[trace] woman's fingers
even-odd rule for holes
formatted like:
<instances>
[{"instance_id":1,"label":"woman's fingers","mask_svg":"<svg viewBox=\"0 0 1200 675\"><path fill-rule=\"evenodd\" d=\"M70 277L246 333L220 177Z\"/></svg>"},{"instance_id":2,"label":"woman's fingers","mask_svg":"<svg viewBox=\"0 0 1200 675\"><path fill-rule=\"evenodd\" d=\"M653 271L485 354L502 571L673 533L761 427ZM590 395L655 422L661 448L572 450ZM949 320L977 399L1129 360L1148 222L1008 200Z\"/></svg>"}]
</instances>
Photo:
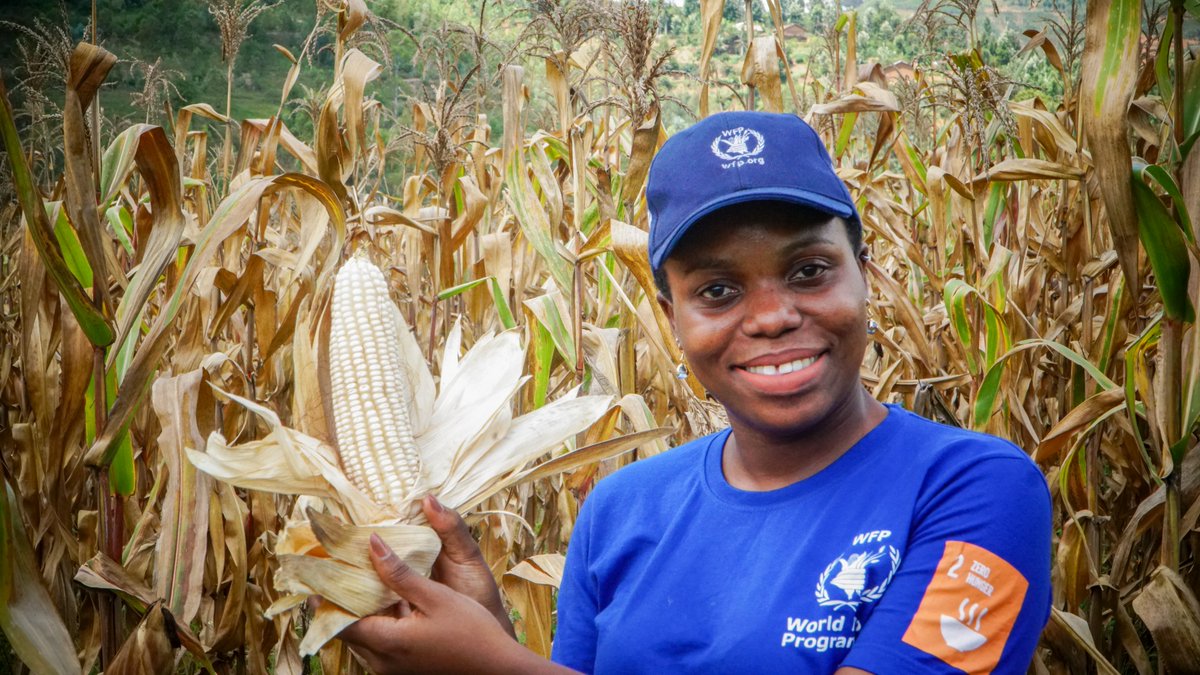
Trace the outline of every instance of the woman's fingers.
<instances>
[{"instance_id":1,"label":"woman's fingers","mask_svg":"<svg viewBox=\"0 0 1200 675\"><path fill-rule=\"evenodd\" d=\"M455 563L465 563L473 560L479 555L479 549L465 522L458 513L441 505L431 493L423 499L422 508L431 528L438 534L442 543L442 553Z\"/></svg>"},{"instance_id":2,"label":"woman's fingers","mask_svg":"<svg viewBox=\"0 0 1200 675\"><path fill-rule=\"evenodd\" d=\"M402 598L393 608L393 616L402 619L412 615L412 605L406 600Z\"/></svg>"},{"instance_id":3,"label":"woman's fingers","mask_svg":"<svg viewBox=\"0 0 1200 675\"><path fill-rule=\"evenodd\" d=\"M370 540L370 559L378 575L385 584L412 605L418 608L426 608L435 603L440 585L423 577L402 561L378 535L372 534Z\"/></svg>"},{"instance_id":4,"label":"woman's fingers","mask_svg":"<svg viewBox=\"0 0 1200 675\"><path fill-rule=\"evenodd\" d=\"M359 620L342 630L336 637L352 645L365 647L377 642L380 637L393 634L396 620L392 617L381 615L373 615Z\"/></svg>"}]
</instances>

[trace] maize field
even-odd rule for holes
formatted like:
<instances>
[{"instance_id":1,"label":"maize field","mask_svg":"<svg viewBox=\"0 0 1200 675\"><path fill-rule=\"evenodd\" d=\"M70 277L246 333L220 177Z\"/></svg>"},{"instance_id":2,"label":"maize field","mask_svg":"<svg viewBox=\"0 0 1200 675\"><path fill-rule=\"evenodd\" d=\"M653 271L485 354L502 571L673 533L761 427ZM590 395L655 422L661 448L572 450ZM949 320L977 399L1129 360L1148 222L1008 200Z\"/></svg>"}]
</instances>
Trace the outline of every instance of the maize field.
<instances>
[{"instance_id":1,"label":"maize field","mask_svg":"<svg viewBox=\"0 0 1200 675\"><path fill-rule=\"evenodd\" d=\"M1061 81L1061 96L1025 96L974 48L977 1L922 1L916 19L949 21L970 33L969 48L915 66L904 80L857 56L854 10L839 11L821 38L828 70L817 73L788 54L780 0L766 0L763 26L723 18L730 0L701 0L698 44L667 46L651 0L472 0L475 22L412 38L429 74L400 105L373 97L386 66L379 34L401 28L375 17L367 0L320 0L309 41L276 47L287 67L274 116L232 119L236 53L263 1L211 0L228 69L226 102L150 100L146 122L117 125L99 114L104 81L119 59L93 38L56 43L56 76L35 80L29 63L0 63L0 337L0 673L343 673L363 669L334 636L341 627L394 601L366 562L366 538L374 531L427 571L439 547L413 504L429 491L467 516L527 648L547 655L553 638L555 593L576 514L596 481L624 465L724 427L723 411L693 378L677 379L678 348L659 304L647 254L646 173L658 145L697 115L740 107L800 114L822 134L863 216L875 332L861 374L871 394L936 420L1010 438L1042 467L1054 498L1054 607L1031 673L1195 673L1200 660L1200 340L1195 311L1200 283L1200 45L1184 36L1200 15L1196 0L1067 2L1059 24L1025 32L1025 52ZM32 115L33 88L54 85L55 115ZM673 48L686 48L698 72L682 75L668 66ZM296 89L303 72L323 68L321 89ZM315 609L304 601L316 593L332 600Z\"/></svg>"}]
</instances>

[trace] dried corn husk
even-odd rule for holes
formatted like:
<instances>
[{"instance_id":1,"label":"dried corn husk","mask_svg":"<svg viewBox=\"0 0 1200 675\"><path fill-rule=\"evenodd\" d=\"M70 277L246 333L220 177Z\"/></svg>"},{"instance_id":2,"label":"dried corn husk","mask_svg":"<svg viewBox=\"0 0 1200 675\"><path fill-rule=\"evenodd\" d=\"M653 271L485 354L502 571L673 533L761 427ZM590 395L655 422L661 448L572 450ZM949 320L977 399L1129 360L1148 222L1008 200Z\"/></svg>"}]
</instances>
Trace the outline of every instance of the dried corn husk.
<instances>
[{"instance_id":1,"label":"dried corn husk","mask_svg":"<svg viewBox=\"0 0 1200 675\"><path fill-rule=\"evenodd\" d=\"M285 595L267 610L272 615L298 608L306 596L321 595L323 600L301 645L301 654L312 654L351 622L394 604L399 598L382 584L366 556L369 535L378 533L412 568L427 576L440 549L440 539L424 525L416 502L395 504L372 498L347 476L333 440L315 438L285 426L269 408L229 393L218 392L263 419L269 431L264 438L234 446L218 433L211 434L204 452L188 449L188 458L203 472L238 487L313 497L322 509L306 508L288 522L275 547L279 567L274 584ZM422 469L418 484L433 492L446 507L466 512L518 479L527 464L590 426L609 409L610 397L567 395L528 414L514 418L511 401L527 379L522 374L525 354L516 331L481 337L461 359L462 330L457 324L450 333L441 361L441 385L437 387L414 336L394 303L383 303L395 324L403 377L413 398L406 402Z\"/></svg>"}]
</instances>

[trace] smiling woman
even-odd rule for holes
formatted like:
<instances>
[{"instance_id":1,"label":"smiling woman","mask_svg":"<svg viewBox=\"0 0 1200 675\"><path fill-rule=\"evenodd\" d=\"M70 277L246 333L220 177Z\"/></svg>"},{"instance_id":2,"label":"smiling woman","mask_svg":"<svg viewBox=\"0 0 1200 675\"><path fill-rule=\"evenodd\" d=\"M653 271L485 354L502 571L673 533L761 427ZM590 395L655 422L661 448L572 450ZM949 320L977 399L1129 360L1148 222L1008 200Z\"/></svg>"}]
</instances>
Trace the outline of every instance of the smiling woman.
<instances>
[{"instance_id":1,"label":"smiling woman","mask_svg":"<svg viewBox=\"0 0 1200 675\"><path fill-rule=\"evenodd\" d=\"M730 428L627 467L595 486L574 528L560 594L553 664L539 659L508 638L500 601L482 560L459 519L426 500L426 514L445 542L435 572L443 584L421 579L380 545L371 555L381 576L407 603L391 616L366 618L342 634L376 669L385 672L583 672L1024 673L1050 609L1050 504L1042 474L1022 451L1002 439L939 425L873 399L860 382L859 370L868 342L866 256L855 206L813 129L795 116L744 112L713 115L670 139L661 149L649 173L650 256L665 309L692 372L728 413Z\"/></svg>"},{"instance_id":2,"label":"smiling woman","mask_svg":"<svg viewBox=\"0 0 1200 675\"><path fill-rule=\"evenodd\" d=\"M676 331L691 368L715 399L724 405L732 423L743 429L734 443L746 444L750 434L803 443L812 448L783 458L796 465L784 472L775 466L758 482L746 474L749 489L787 485L823 468L885 416L883 407L868 396L857 378L868 336L865 331L867 290L862 265L864 250L852 243L843 219L774 200L726 206L697 222L664 263L667 285L661 302ZM743 468L738 451L729 458L735 473ZM847 429L850 423L860 423L865 428Z\"/></svg>"}]
</instances>

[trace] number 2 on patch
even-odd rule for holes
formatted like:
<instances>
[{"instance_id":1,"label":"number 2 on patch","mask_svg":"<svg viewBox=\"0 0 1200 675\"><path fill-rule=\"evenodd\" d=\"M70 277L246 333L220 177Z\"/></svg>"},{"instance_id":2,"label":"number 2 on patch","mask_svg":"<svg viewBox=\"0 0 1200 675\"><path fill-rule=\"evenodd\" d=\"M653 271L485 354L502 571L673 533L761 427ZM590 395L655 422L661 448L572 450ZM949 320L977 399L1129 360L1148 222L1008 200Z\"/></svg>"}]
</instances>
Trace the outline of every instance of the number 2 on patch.
<instances>
[{"instance_id":1,"label":"number 2 on patch","mask_svg":"<svg viewBox=\"0 0 1200 675\"><path fill-rule=\"evenodd\" d=\"M964 555L960 554L947 572L948 577L957 579L958 577L957 571L959 570L964 563Z\"/></svg>"}]
</instances>

